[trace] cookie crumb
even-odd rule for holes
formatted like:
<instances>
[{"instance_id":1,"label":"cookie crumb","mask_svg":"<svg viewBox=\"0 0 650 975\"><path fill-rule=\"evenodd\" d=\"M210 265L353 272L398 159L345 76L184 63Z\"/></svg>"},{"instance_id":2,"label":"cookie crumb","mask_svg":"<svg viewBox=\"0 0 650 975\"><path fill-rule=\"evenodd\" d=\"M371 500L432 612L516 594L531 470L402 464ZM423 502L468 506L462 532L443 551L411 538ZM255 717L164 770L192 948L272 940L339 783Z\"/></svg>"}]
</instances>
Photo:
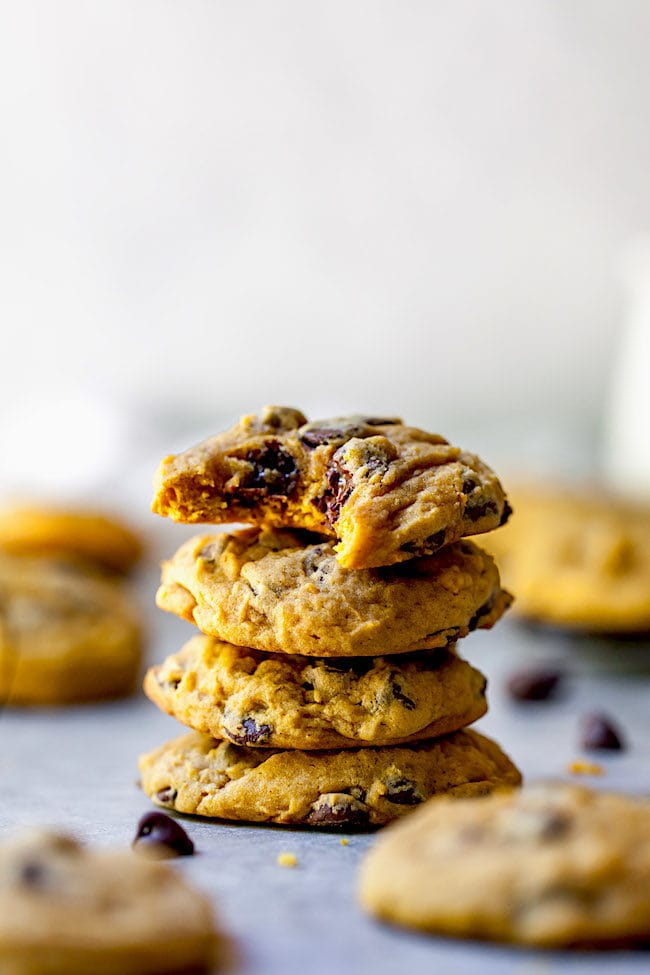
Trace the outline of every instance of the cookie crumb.
<instances>
[{"instance_id":1,"label":"cookie crumb","mask_svg":"<svg viewBox=\"0 0 650 975\"><path fill-rule=\"evenodd\" d=\"M346 838L344 837L340 839L340 844L343 846L348 846L349 844L349 840Z\"/></svg>"},{"instance_id":2,"label":"cookie crumb","mask_svg":"<svg viewBox=\"0 0 650 975\"><path fill-rule=\"evenodd\" d=\"M296 855L290 852L281 852L277 857L277 861L278 865L286 867L293 867L297 866L298 862Z\"/></svg>"},{"instance_id":3,"label":"cookie crumb","mask_svg":"<svg viewBox=\"0 0 650 975\"><path fill-rule=\"evenodd\" d=\"M604 774L604 770L602 766L595 763L588 762L583 760L577 760L570 763L567 770L570 774L577 775L588 775L599 776Z\"/></svg>"}]
</instances>

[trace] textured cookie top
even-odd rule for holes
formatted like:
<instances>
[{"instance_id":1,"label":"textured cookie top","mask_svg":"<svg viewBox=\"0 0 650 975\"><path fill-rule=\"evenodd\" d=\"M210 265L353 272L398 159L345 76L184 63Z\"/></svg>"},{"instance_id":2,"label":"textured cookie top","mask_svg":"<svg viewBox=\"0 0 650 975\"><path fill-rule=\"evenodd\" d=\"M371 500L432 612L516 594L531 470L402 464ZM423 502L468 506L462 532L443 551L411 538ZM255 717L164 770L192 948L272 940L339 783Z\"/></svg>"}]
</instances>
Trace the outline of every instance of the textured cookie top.
<instances>
[{"instance_id":1,"label":"textured cookie top","mask_svg":"<svg viewBox=\"0 0 650 975\"><path fill-rule=\"evenodd\" d=\"M509 605L512 597L501 589L498 571L491 557L467 540L450 545L436 556L421 558L395 566L353 571L342 568L335 556L334 543L288 531L251 529L227 535L200 536L187 541L169 562L163 563L162 582L157 594L157 605L195 623L202 632L241 646L280 653L326 656L391 654L449 645L475 628L490 628Z\"/></svg>"},{"instance_id":2,"label":"textured cookie top","mask_svg":"<svg viewBox=\"0 0 650 975\"><path fill-rule=\"evenodd\" d=\"M191 888L171 868L128 852L92 852L67 836L31 831L0 846L0 969L16 975L70 975L76 973L135 975L209 970L214 955L215 935L208 898Z\"/></svg>"},{"instance_id":3,"label":"textured cookie top","mask_svg":"<svg viewBox=\"0 0 650 975\"><path fill-rule=\"evenodd\" d=\"M387 565L434 552L464 536L492 530L507 520L510 510L497 476L477 457L449 444L443 437L404 425L397 419L356 416L309 423L300 411L282 407L265 407L259 415L245 415L235 427L161 463L155 479L154 511L178 521L224 523L245 522L272 527L301 528L337 539L336 552L342 567L359 569Z\"/></svg>"},{"instance_id":4,"label":"textured cookie top","mask_svg":"<svg viewBox=\"0 0 650 975\"><path fill-rule=\"evenodd\" d=\"M138 562L142 551L141 541L132 530L120 521L97 512L75 509L12 506L0 508L0 551L18 555L76 556L102 567L125 574Z\"/></svg>"},{"instance_id":5,"label":"textured cookie top","mask_svg":"<svg viewBox=\"0 0 650 975\"><path fill-rule=\"evenodd\" d=\"M192 732L140 758L142 788L158 804L185 813L247 821L320 826L366 826L383 824L402 815L432 795L446 793L458 796L482 795L497 787L518 785L521 777L514 765L493 741L470 730L413 745L333 751L270 750L236 745Z\"/></svg>"},{"instance_id":6,"label":"textured cookie top","mask_svg":"<svg viewBox=\"0 0 650 975\"><path fill-rule=\"evenodd\" d=\"M390 744L431 737L454 731L478 719L486 710L484 675L450 652L443 650L399 657L323 658L270 654L238 647L207 637L196 636L178 653L148 671L144 685L145 692L157 706L195 730L240 744L280 748L318 749Z\"/></svg>"},{"instance_id":7,"label":"textured cookie top","mask_svg":"<svg viewBox=\"0 0 650 975\"><path fill-rule=\"evenodd\" d=\"M650 631L650 508L631 507L613 498L588 492L520 489L515 494L516 517L505 529L483 539L486 546L496 556L507 584L516 595L515 612L526 618L582 630L618 633Z\"/></svg>"},{"instance_id":8,"label":"textured cookie top","mask_svg":"<svg viewBox=\"0 0 650 975\"><path fill-rule=\"evenodd\" d=\"M101 576L89 575L77 563L5 556L0 558L0 692L13 703L54 703L93 698L132 689L140 657L141 636L137 613L120 585Z\"/></svg>"},{"instance_id":9,"label":"textured cookie top","mask_svg":"<svg viewBox=\"0 0 650 975\"><path fill-rule=\"evenodd\" d=\"M551 784L493 796L474 802L433 802L418 810L409 820L383 833L363 864L360 891L362 903L378 917L430 931L466 937L484 937L543 946L614 943L650 939L650 803L561 784Z\"/></svg>"}]
</instances>

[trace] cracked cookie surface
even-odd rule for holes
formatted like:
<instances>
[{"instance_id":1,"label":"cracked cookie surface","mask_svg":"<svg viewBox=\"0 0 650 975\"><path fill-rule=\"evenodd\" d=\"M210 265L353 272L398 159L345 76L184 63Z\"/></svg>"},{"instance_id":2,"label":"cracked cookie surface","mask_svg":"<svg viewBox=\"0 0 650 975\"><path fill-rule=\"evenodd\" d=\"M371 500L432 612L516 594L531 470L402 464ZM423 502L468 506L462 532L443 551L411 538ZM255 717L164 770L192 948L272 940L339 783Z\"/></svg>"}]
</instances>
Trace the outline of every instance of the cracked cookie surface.
<instances>
[{"instance_id":1,"label":"cracked cookie surface","mask_svg":"<svg viewBox=\"0 0 650 975\"><path fill-rule=\"evenodd\" d=\"M213 971L216 941L211 905L207 897L187 884L175 870L127 851L91 851L67 835L31 830L0 845L0 971L12 975L109 975L176 975Z\"/></svg>"},{"instance_id":2,"label":"cracked cookie surface","mask_svg":"<svg viewBox=\"0 0 650 975\"><path fill-rule=\"evenodd\" d=\"M196 624L202 632L238 645L278 653L329 656L376 656L446 646L477 628L491 628L510 604L511 596L501 588L498 570L492 558L468 540L452 544L433 557L416 559L394 566L362 570L346 570L337 562L332 541L319 541L296 532L252 529L233 533L201 536L188 540L169 561L163 563L162 582L156 597L157 605Z\"/></svg>"},{"instance_id":3,"label":"cracked cookie surface","mask_svg":"<svg viewBox=\"0 0 650 975\"><path fill-rule=\"evenodd\" d=\"M497 476L476 456L448 443L444 438L403 424L399 419L355 416L308 423L300 411L284 407L266 407L257 415L245 415L233 428L162 462L156 476L153 511L181 522L242 523L310 530L336 539L336 556L342 567L359 569L387 565L433 553L464 536L490 531L506 521L511 510Z\"/></svg>"},{"instance_id":4,"label":"cracked cookie surface","mask_svg":"<svg viewBox=\"0 0 650 975\"><path fill-rule=\"evenodd\" d=\"M142 638L137 613L118 582L89 574L76 563L43 559L2 556L0 560L0 700L13 705L55 705L125 695L135 690L141 660Z\"/></svg>"},{"instance_id":5,"label":"cracked cookie surface","mask_svg":"<svg viewBox=\"0 0 650 975\"><path fill-rule=\"evenodd\" d=\"M493 741L469 729L417 744L335 751L270 750L237 745L193 732L166 744L139 759L142 789L156 804L184 813L244 821L302 825L364 827L381 825L409 812L418 804L434 795L481 796L498 787L518 785L522 777L514 765Z\"/></svg>"},{"instance_id":6,"label":"cracked cookie surface","mask_svg":"<svg viewBox=\"0 0 650 975\"><path fill-rule=\"evenodd\" d=\"M357 748L361 745L385 745L435 737L462 728L481 717L487 710L484 675L446 649L399 657L317 658L271 654L235 646L209 637L196 636L183 649L146 673L144 692L162 710L197 731L238 744L282 748L312 749Z\"/></svg>"},{"instance_id":7,"label":"cracked cookie surface","mask_svg":"<svg viewBox=\"0 0 650 975\"><path fill-rule=\"evenodd\" d=\"M556 783L531 787L470 802L434 802L416 811L413 816L382 834L363 862L359 897L368 911L385 920L441 934L496 939L546 947L616 945L650 940L650 802Z\"/></svg>"}]
</instances>

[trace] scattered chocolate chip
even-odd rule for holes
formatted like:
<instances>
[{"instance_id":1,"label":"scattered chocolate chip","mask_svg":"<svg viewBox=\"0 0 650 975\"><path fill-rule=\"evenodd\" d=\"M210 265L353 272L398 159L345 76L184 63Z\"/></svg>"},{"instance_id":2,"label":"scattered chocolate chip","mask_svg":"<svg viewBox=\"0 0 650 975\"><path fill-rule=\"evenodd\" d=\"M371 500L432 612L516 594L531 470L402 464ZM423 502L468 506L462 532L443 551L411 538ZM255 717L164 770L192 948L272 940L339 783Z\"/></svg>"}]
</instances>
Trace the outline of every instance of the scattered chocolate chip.
<instances>
[{"instance_id":1,"label":"scattered chocolate chip","mask_svg":"<svg viewBox=\"0 0 650 975\"><path fill-rule=\"evenodd\" d=\"M170 786L160 790L156 793L155 797L158 802L168 805L173 805L174 802L178 794L177 790Z\"/></svg>"},{"instance_id":2,"label":"scattered chocolate chip","mask_svg":"<svg viewBox=\"0 0 650 975\"><path fill-rule=\"evenodd\" d=\"M507 683L507 688L511 697L520 701L541 701L554 697L559 688L563 676L559 671L546 668L537 669L533 668L519 671L511 675Z\"/></svg>"},{"instance_id":3,"label":"scattered chocolate chip","mask_svg":"<svg viewBox=\"0 0 650 975\"><path fill-rule=\"evenodd\" d=\"M186 856L194 853L194 844L180 824L166 814L159 812L151 812L142 816L138 823L135 836L132 842L132 847L151 856L158 858L169 858L177 856Z\"/></svg>"},{"instance_id":4,"label":"scattered chocolate chip","mask_svg":"<svg viewBox=\"0 0 650 975\"><path fill-rule=\"evenodd\" d=\"M493 609L496 598L496 591L490 597L477 611L472 617L469 622L468 627L470 631L474 631L479 625L481 621L484 617L488 616L492 609Z\"/></svg>"},{"instance_id":5,"label":"scattered chocolate chip","mask_svg":"<svg viewBox=\"0 0 650 975\"><path fill-rule=\"evenodd\" d=\"M343 793L322 794L313 805L306 821L311 825L362 827L369 825L370 817L370 812L367 807L350 795Z\"/></svg>"},{"instance_id":6,"label":"scattered chocolate chip","mask_svg":"<svg viewBox=\"0 0 650 975\"><path fill-rule=\"evenodd\" d=\"M308 681L304 681L301 685L302 689L308 692L310 692L314 690L314 684Z\"/></svg>"},{"instance_id":7,"label":"scattered chocolate chip","mask_svg":"<svg viewBox=\"0 0 650 975\"><path fill-rule=\"evenodd\" d=\"M236 731L227 730L228 735L231 740L240 745L257 745L262 744L268 741L271 735L272 729L270 725L266 724L258 724L253 718L249 717L243 719L239 724Z\"/></svg>"},{"instance_id":8,"label":"scattered chocolate chip","mask_svg":"<svg viewBox=\"0 0 650 975\"><path fill-rule=\"evenodd\" d=\"M309 448L315 448L321 445L335 443L340 444L349 439L349 433L338 428L317 428L308 430L301 434L300 439L303 444Z\"/></svg>"},{"instance_id":9,"label":"scattered chocolate chip","mask_svg":"<svg viewBox=\"0 0 650 975\"><path fill-rule=\"evenodd\" d=\"M380 426L399 425L400 421L395 418L391 418L363 417L363 422L368 425L373 426Z\"/></svg>"},{"instance_id":10,"label":"scattered chocolate chip","mask_svg":"<svg viewBox=\"0 0 650 975\"><path fill-rule=\"evenodd\" d=\"M472 477L467 477L463 480L462 487L462 492L465 494L469 494L479 485L476 479Z\"/></svg>"},{"instance_id":11,"label":"scattered chocolate chip","mask_svg":"<svg viewBox=\"0 0 650 975\"><path fill-rule=\"evenodd\" d=\"M546 813L540 826L540 834L543 839L554 839L562 837L569 831L572 822L569 816L565 813L555 810Z\"/></svg>"},{"instance_id":12,"label":"scattered chocolate chip","mask_svg":"<svg viewBox=\"0 0 650 975\"><path fill-rule=\"evenodd\" d=\"M417 787L416 783L405 778L391 780L385 783L387 790L385 794L385 799L393 804L402 805L415 805L421 803L424 797Z\"/></svg>"},{"instance_id":13,"label":"scattered chocolate chip","mask_svg":"<svg viewBox=\"0 0 650 975\"><path fill-rule=\"evenodd\" d=\"M414 701L403 693L400 685L397 679L394 675L391 675L390 684L390 690L394 699L400 702L407 710L411 710L415 709L416 705Z\"/></svg>"},{"instance_id":14,"label":"scattered chocolate chip","mask_svg":"<svg viewBox=\"0 0 650 975\"><path fill-rule=\"evenodd\" d=\"M253 500L259 496L269 495L274 496L278 495L287 496L292 493L298 483L298 471L296 463L292 455L281 445L279 441L271 440L264 447L249 451L243 459L251 465L252 469L243 480L237 489L238 493L242 492Z\"/></svg>"},{"instance_id":15,"label":"scattered chocolate chip","mask_svg":"<svg viewBox=\"0 0 650 975\"><path fill-rule=\"evenodd\" d=\"M581 747L587 750L623 750L625 746L623 737L618 729L614 727L609 718L601 714L596 713L587 715L583 719L582 726Z\"/></svg>"},{"instance_id":16,"label":"scattered chocolate chip","mask_svg":"<svg viewBox=\"0 0 650 975\"><path fill-rule=\"evenodd\" d=\"M500 521L498 526L500 527L506 524L513 512L513 509L506 498L504 505Z\"/></svg>"}]
</instances>

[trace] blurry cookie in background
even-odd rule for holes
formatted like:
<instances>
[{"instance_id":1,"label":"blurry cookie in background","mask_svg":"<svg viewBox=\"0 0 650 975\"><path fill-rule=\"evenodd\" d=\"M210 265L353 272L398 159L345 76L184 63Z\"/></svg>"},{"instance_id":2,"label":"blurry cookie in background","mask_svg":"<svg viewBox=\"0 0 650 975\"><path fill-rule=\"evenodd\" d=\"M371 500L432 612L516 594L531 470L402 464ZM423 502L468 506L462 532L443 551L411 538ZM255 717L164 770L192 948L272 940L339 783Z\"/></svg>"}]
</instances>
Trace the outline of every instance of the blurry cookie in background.
<instances>
[{"instance_id":1,"label":"blurry cookie in background","mask_svg":"<svg viewBox=\"0 0 650 975\"><path fill-rule=\"evenodd\" d=\"M483 537L482 545L498 560L504 585L514 594L513 614L525 619L590 633L639 634L650 632L650 506L632 505L596 489L521 488L510 492L515 515L504 527Z\"/></svg>"},{"instance_id":2,"label":"blurry cookie in background","mask_svg":"<svg viewBox=\"0 0 650 975\"><path fill-rule=\"evenodd\" d=\"M31 506L5 505L0 508L0 551L20 555L76 557L91 564L119 574L127 574L136 565L142 554L142 543L136 534L122 521L96 511L50 506Z\"/></svg>"},{"instance_id":3,"label":"blurry cookie in background","mask_svg":"<svg viewBox=\"0 0 650 975\"><path fill-rule=\"evenodd\" d=\"M142 653L142 634L137 611L123 587L114 581L92 573L73 561L0 555L0 702L12 705L60 705L132 694L138 682Z\"/></svg>"}]
</instances>

